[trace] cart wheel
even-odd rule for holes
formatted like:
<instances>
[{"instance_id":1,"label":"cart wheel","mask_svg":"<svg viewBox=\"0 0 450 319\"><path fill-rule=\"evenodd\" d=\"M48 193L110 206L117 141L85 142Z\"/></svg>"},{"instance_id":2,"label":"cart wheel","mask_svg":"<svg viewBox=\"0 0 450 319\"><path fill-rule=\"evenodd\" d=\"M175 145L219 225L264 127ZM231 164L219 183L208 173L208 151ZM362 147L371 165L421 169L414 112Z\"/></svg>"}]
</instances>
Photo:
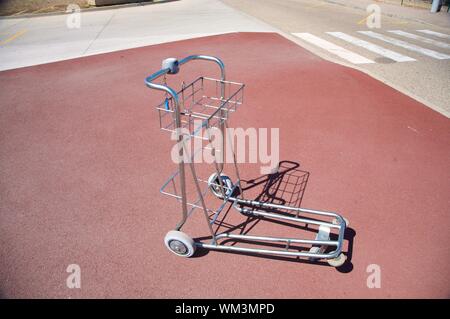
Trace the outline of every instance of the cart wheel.
<instances>
[{"instance_id":1,"label":"cart wheel","mask_svg":"<svg viewBox=\"0 0 450 319\"><path fill-rule=\"evenodd\" d=\"M349 227L349 222L347 218L343 217L344 220L346 224L346 227ZM336 219L337 218L333 219L332 223L336 225L338 224L338 220Z\"/></svg>"},{"instance_id":2,"label":"cart wheel","mask_svg":"<svg viewBox=\"0 0 450 319\"><path fill-rule=\"evenodd\" d=\"M166 234L164 241L166 246L170 251L179 256L186 257L191 257L194 253L196 247L192 238L191 238L186 234L180 231L172 230Z\"/></svg>"},{"instance_id":3,"label":"cart wheel","mask_svg":"<svg viewBox=\"0 0 450 319\"><path fill-rule=\"evenodd\" d=\"M213 173L208 179L208 185L211 191L215 196L219 198L223 198L222 192L221 189L220 182L217 177L217 173ZM226 188L224 193L228 196L231 191L232 187L233 189L233 184L230 178L226 175L221 173L220 175L224 186Z\"/></svg>"},{"instance_id":4,"label":"cart wheel","mask_svg":"<svg viewBox=\"0 0 450 319\"><path fill-rule=\"evenodd\" d=\"M327 259L327 262L330 266L335 267L339 267L343 265L347 259L346 255L342 253L337 257L332 259Z\"/></svg>"}]
</instances>

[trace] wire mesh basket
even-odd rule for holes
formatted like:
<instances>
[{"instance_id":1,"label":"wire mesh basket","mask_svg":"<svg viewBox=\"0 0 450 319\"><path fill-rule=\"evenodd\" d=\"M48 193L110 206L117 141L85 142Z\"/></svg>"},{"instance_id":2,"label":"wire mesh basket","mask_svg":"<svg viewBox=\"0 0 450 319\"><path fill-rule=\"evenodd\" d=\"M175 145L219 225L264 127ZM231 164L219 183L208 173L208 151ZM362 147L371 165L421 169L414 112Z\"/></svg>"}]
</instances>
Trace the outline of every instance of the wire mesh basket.
<instances>
[{"instance_id":1,"label":"wire mesh basket","mask_svg":"<svg viewBox=\"0 0 450 319\"><path fill-rule=\"evenodd\" d=\"M202 128L218 127L225 122L229 118L229 114L235 111L243 102L244 84L235 82L224 81L206 77L200 77L190 83L182 86L181 90L177 92L179 99L179 103L181 123L181 127L186 133L193 137L199 137L199 130ZM159 117L160 128L165 131L174 132L177 130L175 115L174 98L167 95L163 102L156 106Z\"/></svg>"}]
</instances>

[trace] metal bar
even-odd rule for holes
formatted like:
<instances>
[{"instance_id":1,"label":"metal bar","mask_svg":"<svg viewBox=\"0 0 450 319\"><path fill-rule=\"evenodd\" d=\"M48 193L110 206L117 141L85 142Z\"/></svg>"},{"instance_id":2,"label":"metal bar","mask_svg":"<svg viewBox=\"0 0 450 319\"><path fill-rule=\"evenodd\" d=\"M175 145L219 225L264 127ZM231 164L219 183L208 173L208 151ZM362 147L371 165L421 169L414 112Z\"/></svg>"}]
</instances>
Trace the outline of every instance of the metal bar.
<instances>
[{"instance_id":1,"label":"metal bar","mask_svg":"<svg viewBox=\"0 0 450 319\"><path fill-rule=\"evenodd\" d=\"M273 218L277 219L281 219L308 224L312 224L321 226L322 225L323 225L334 228L340 228L341 226L326 222L318 221L306 218L293 217L285 216L280 214L274 213L270 213L258 211L254 211L245 209L242 209L243 212L251 214L255 216L260 216Z\"/></svg>"},{"instance_id":2,"label":"metal bar","mask_svg":"<svg viewBox=\"0 0 450 319\"><path fill-rule=\"evenodd\" d=\"M305 252L296 252L281 250L260 249L254 248L248 248L232 246L217 245L207 244L199 242L196 242L195 245L204 248L210 249L223 250L252 253L266 254L275 255L282 255L298 257L312 257L318 259L331 259L336 257L340 254L337 250L328 254L320 254Z\"/></svg>"},{"instance_id":3,"label":"metal bar","mask_svg":"<svg viewBox=\"0 0 450 319\"><path fill-rule=\"evenodd\" d=\"M219 215L222 211L224 207L228 204L225 200L224 202L222 202L221 206L215 211L214 215L210 221L209 222L212 226L215 223Z\"/></svg>"},{"instance_id":4,"label":"metal bar","mask_svg":"<svg viewBox=\"0 0 450 319\"><path fill-rule=\"evenodd\" d=\"M232 141L230 141L231 148L232 149L227 151L231 151L233 156L233 164L235 168L235 172L238 180L237 183L239 186L240 192L239 196L243 199L244 193L243 189L241 185L241 180L239 171L238 166L236 160L236 156L234 150ZM227 139L231 139L231 136L229 131L227 129ZM226 123L225 122L226 129L228 128L228 124ZM234 193L230 193L231 196ZM225 154L225 149L223 154Z\"/></svg>"},{"instance_id":5,"label":"metal bar","mask_svg":"<svg viewBox=\"0 0 450 319\"><path fill-rule=\"evenodd\" d=\"M214 164L216 172L217 175L216 175L219 182L220 187L219 187L222 194L222 196L224 203L226 202L225 195L225 189L224 184L221 177L221 173L223 168L223 165L221 168L218 164L216 158L216 151L214 145L212 148L212 154L214 158ZM207 120L207 126L206 131L208 135L208 139L211 146L212 145L211 136L209 131L210 129L209 124L209 120ZM221 155L223 158L223 154L224 154L222 151ZM222 138L223 140L223 136L222 134Z\"/></svg>"},{"instance_id":6,"label":"metal bar","mask_svg":"<svg viewBox=\"0 0 450 319\"><path fill-rule=\"evenodd\" d=\"M214 62L219 65L221 72L221 80L225 80L226 75L225 72L225 66L222 60L216 57L203 55L192 55L180 60L179 61L179 65L182 65L190 61L195 60L205 60Z\"/></svg>"},{"instance_id":7,"label":"metal bar","mask_svg":"<svg viewBox=\"0 0 450 319\"><path fill-rule=\"evenodd\" d=\"M219 208L215 213L211 221L210 222L211 225L214 224L218 217L218 216L223 209L228 203L227 198L229 197L225 197L225 199L221 206ZM235 190L237 186L238 185L234 185L232 189L230 190L230 194L232 194Z\"/></svg>"},{"instance_id":8,"label":"metal bar","mask_svg":"<svg viewBox=\"0 0 450 319\"><path fill-rule=\"evenodd\" d=\"M169 69L163 69L153 74L146 78L145 82L148 87L154 89L163 91L167 93L172 96L174 103L176 128L178 129L181 128L181 120L179 107L178 100L178 96L176 92L168 86L152 83L152 81L169 72ZM180 160L179 166L180 186L182 199L183 199L181 204L182 208L182 217L176 226L176 230L180 230L186 221L187 217L186 191L185 173L184 166L184 162ZM183 137L180 133L180 135L177 142L182 142ZM180 155L183 156L183 148Z\"/></svg>"},{"instance_id":9,"label":"metal bar","mask_svg":"<svg viewBox=\"0 0 450 319\"><path fill-rule=\"evenodd\" d=\"M201 191L196 175L194 164L191 160L190 165L191 171L195 184L204 213L205 218L207 222L212 238L212 243L216 243L214 231L211 224L208 222L210 221L207 208L203 197L203 193ZM184 201L186 202L185 198Z\"/></svg>"},{"instance_id":10,"label":"metal bar","mask_svg":"<svg viewBox=\"0 0 450 319\"><path fill-rule=\"evenodd\" d=\"M307 240L291 238L274 237L264 236L256 236L246 235L223 233L216 236L217 239L226 238L250 240L260 241L283 242L287 242L305 244L318 245L339 246L339 241L323 240Z\"/></svg>"},{"instance_id":11,"label":"metal bar","mask_svg":"<svg viewBox=\"0 0 450 319\"><path fill-rule=\"evenodd\" d=\"M223 81L227 83L228 83L241 86L242 84L242 83L226 80L221 80ZM217 81L217 79L209 77L203 76L205 77L201 77L204 79L213 81Z\"/></svg>"},{"instance_id":12,"label":"metal bar","mask_svg":"<svg viewBox=\"0 0 450 319\"><path fill-rule=\"evenodd\" d=\"M342 219L341 216L335 213L301 208L281 205L269 203L260 202L258 201L241 199L237 198L230 198L230 200L237 201L238 203L247 205L252 206L256 206L269 208L282 209L297 211L307 213L315 214L324 216L340 218Z\"/></svg>"}]
</instances>

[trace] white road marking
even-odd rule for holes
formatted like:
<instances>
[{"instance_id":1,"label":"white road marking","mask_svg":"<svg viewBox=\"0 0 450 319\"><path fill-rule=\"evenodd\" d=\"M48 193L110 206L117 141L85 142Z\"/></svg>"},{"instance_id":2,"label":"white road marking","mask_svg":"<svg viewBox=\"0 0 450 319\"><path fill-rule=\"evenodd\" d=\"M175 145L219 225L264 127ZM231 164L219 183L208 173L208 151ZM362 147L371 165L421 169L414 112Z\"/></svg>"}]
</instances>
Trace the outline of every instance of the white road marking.
<instances>
[{"instance_id":1,"label":"white road marking","mask_svg":"<svg viewBox=\"0 0 450 319\"><path fill-rule=\"evenodd\" d=\"M420 41L425 43L434 45L442 48L449 49L450 49L450 44L449 44L424 37L407 32L406 32L399 30L391 30L387 32L406 37L412 39Z\"/></svg>"},{"instance_id":2,"label":"white road marking","mask_svg":"<svg viewBox=\"0 0 450 319\"><path fill-rule=\"evenodd\" d=\"M416 31L430 35L436 36L441 38L450 39L450 35L445 34L429 30L425 30L427 29L423 30L416 30Z\"/></svg>"},{"instance_id":3,"label":"white road marking","mask_svg":"<svg viewBox=\"0 0 450 319\"><path fill-rule=\"evenodd\" d=\"M343 40L348 42L354 45L362 47L370 51L378 54L398 62L416 61L415 59L384 48L380 46L371 43L349 35L341 32L326 32L326 33Z\"/></svg>"},{"instance_id":4,"label":"white road marking","mask_svg":"<svg viewBox=\"0 0 450 319\"><path fill-rule=\"evenodd\" d=\"M436 59L450 59L450 55L443 54L433 50L428 49L408 43L408 42L403 41L383 35L372 31L357 31L360 33L376 39L382 40L391 44L399 46L409 50L417 52L424 55L429 56Z\"/></svg>"},{"instance_id":5,"label":"white road marking","mask_svg":"<svg viewBox=\"0 0 450 319\"><path fill-rule=\"evenodd\" d=\"M355 53L354 53L332 43L315 36L309 33L291 33L295 36L303 40L323 49L348 61L355 64L360 64L375 63L375 62Z\"/></svg>"}]
</instances>

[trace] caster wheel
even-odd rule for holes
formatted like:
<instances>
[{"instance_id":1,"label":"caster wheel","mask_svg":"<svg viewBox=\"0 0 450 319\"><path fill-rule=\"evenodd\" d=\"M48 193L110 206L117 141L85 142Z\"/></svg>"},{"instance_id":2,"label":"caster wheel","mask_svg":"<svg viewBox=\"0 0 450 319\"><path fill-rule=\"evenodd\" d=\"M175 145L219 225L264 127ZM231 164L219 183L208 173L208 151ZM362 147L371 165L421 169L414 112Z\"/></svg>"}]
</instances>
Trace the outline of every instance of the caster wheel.
<instances>
[{"instance_id":1,"label":"caster wheel","mask_svg":"<svg viewBox=\"0 0 450 319\"><path fill-rule=\"evenodd\" d=\"M309 252L315 254L322 254L326 250L326 246L314 246L310 248ZM313 262L319 260L318 258L313 257L309 257L309 260Z\"/></svg>"},{"instance_id":2,"label":"caster wheel","mask_svg":"<svg viewBox=\"0 0 450 319\"><path fill-rule=\"evenodd\" d=\"M349 227L349 223L348 218L347 220L344 216L343 218L346 224L346 227ZM339 224L337 219L335 219L337 218L333 219L332 223L336 225Z\"/></svg>"},{"instance_id":3,"label":"caster wheel","mask_svg":"<svg viewBox=\"0 0 450 319\"><path fill-rule=\"evenodd\" d=\"M196 247L192 238L180 231L172 230L166 234L164 241L166 246L170 251L179 256L184 257L191 257L195 252Z\"/></svg>"},{"instance_id":4,"label":"caster wheel","mask_svg":"<svg viewBox=\"0 0 450 319\"><path fill-rule=\"evenodd\" d=\"M346 262L347 258L342 252L338 257L331 259L327 259L328 264L333 267L339 267L343 265Z\"/></svg>"},{"instance_id":5,"label":"caster wheel","mask_svg":"<svg viewBox=\"0 0 450 319\"><path fill-rule=\"evenodd\" d=\"M217 177L217 173L213 173L208 179L208 184L209 188L213 194L217 197L222 199L223 197L219 179ZM220 174L221 179L224 186L225 190L224 192L226 196L229 196L232 188L233 188L233 184L231 180L228 176L224 174Z\"/></svg>"}]
</instances>

